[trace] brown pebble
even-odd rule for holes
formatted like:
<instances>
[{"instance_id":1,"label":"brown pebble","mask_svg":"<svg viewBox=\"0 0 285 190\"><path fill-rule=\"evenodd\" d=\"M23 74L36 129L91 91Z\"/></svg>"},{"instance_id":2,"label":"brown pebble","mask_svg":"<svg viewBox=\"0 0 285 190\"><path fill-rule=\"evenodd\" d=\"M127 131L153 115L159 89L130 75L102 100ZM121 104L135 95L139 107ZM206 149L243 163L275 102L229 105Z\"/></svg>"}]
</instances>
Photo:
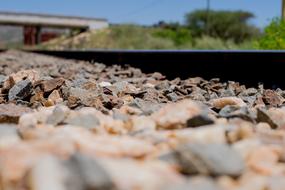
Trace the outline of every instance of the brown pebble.
<instances>
[{"instance_id":1,"label":"brown pebble","mask_svg":"<svg viewBox=\"0 0 285 190\"><path fill-rule=\"evenodd\" d=\"M228 105L232 105L241 107L246 106L246 104L242 99L235 97L222 97L224 98L213 99L211 103L214 108L221 109Z\"/></svg>"}]
</instances>

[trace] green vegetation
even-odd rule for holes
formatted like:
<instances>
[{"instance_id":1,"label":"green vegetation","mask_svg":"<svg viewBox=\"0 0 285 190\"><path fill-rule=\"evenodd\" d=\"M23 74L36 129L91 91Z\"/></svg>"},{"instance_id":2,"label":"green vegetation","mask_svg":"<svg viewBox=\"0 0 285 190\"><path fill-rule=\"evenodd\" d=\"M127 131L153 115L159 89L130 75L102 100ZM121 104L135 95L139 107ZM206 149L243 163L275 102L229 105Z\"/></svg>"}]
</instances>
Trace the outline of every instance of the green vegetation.
<instances>
[{"instance_id":1,"label":"green vegetation","mask_svg":"<svg viewBox=\"0 0 285 190\"><path fill-rule=\"evenodd\" d=\"M161 38L168 39L169 39L177 46L183 45L183 44L187 43L192 42L192 36L190 30L189 30L185 28L179 28L175 30L167 29L161 29L154 32L154 36Z\"/></svg>"},{"instance_id":2,"label":"green vegetation","mask_svg":"<svg viewBox=\"0 0 285 190\"><path fill-rule=\"evenodd\" d=\"M251 49L253 48L252 43L252 41L245 41L241 43L238 43L238 44L231 40L224 40L219 38L215 38L208 36L202 36L201 38L197 38L195 41L195 44L193 45L194 49L216 50L230 50L247 49Z\"/></svg>"},{"instance_id":3,"label":"green vegetation","mask_svg":"<svg viewBox=\"0 0 285 190\"><path fill-rule=\"evenodd\" d=\"M186 20L186 25L191 31L194 37L200 37L204 35L207 35L214 38L219 38L223 40L231 40L237 43L241 43L247 40L250 40L259 35L259 29L249 24L250 19L254 18L254 15L252 13L243 11L214 11L198 10L193 12L189 13L185 16Z\"/></svg>"},{"instance_id":4,"label":"green vegetation","mask_svg":"<svg viewBox=\"0 0 285 190\"><path fill-rule=\"evenodd\" d=\"M276 18L277 19L273 19L271 23L266 27L264 31L264 35L257 40L255 44L255 48L260 49L276 50L280 50L285 49L285 23L283 20Z\"/></svg>"},{"instance_id":5,"label":"green vegetation","mask_svg":"<svg viewBox=\"0 0 285 190\"><path fill-rule=\"evenodd\" d=\"M111 26L107 29L89 32L80 34L71 38L67 36L61 37L46 43L39 46L40 49L103 49L251 49L251 41L246 41L238 44L231 40L225 40L208 36L204 36L193 38L189 30L180 27L177 32L168 28L148 27L144 27L136 25L118 25L116 26Z\"/></svg>"},{"instance_id":6,"label":"green vegetation","mask_svg":"<svg viewBox=\"0 0 285 190\"><path fill-rule=\"evenodd\" d=\"M285 48L285 31L285 24L280 21L274 21L270 26L266 28L265 36L260 36L262 35L259 29L250 24L249 20L255 16L252 13L243 11L212 11L198 10L185 15L185 24L175 22L168 23L162 21L152 26L142 26L130 24L118 25L112 25L107 29L96 31L91 31L76 35L72 37L68 36L64 36L41 45L39 48L44 49L117 49L252 49L256 48L265 49L276 48L280 49Z\"/></svg>"},{"instance_id":7,"label":"green vegetation","mask_svg":"<svg viewBox=\"0 0 285 190\"><path fill-rule=\"evenodd\" d=\"M179 46L192 43L193 41L191 30L190 30L186 27L177 23L166 23L162 21L158 24L153 26L156 28L156 29L154 33L152 34L156 37L167 39L171 40L175 45L175 46L179 47Z\"/></svg>"},{"instance_id":8,"label":"green vegetation","mask_svg":"<svg viewBox=\"0 0 285 190\"><path fill-rule=\"evenodd\" d=\"M72 38L67 37L63 37L59 39L56 39L42 45L41 48L48 49L90 49L94 48L101 49L174 49L175 47L173 40L155 37L154 33L158 30L156 29L133 25L117 25L115 26L111 26L107 29L102 30L98 31L91 31L86 33L80 34Z\"/></svg>"}]
</instances>

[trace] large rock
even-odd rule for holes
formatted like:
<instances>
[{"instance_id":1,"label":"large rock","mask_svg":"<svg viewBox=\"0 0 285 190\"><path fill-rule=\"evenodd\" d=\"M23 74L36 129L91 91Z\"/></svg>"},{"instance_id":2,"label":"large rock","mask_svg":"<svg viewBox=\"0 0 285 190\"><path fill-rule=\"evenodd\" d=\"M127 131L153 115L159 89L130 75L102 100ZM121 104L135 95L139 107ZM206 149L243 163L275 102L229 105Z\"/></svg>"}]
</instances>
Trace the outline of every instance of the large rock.
<instances>
[{"instance_id":1,"label":"large rock","mask_svg":"<svg viewBox=\"0 0 285 190\"><path fill-rule=\"evenodd\" d=\"M29 188L35 190L67 190L67 188L65 184L66 182L66 176L63 165L62 165L60 160L55 157L51 156L45 156L37 162L33 168L31 170L28 175L29 179L28 184Z\"/></svg>"},{"instance_id":2,"label":"large rock","mask_svg":"<svg viewBox=\"0 0 285 190\"><path fill-rule=\"evenodd\" d=\"M16 100L22 100L26 98L31 95L32 91L32 84L30 80L28 79L21 81L15 84L9 91L8 97L9 101Z\"/></svg>"},{"instance_id":3,"label":"large rock","mask_svg":"<svg viewBox=\"0 0 285 190\"><path fill-rule=\"evenodd\" d=\"M16 143L20 141L20 135L19 137L16 125L11 125L9 124L7 125L4 124L0 125L0 147L3 147L8 146L12 144Z\"/></svg>"},{"instance_id":4,"label":"large rock","mask_svg":"<svg viewBox=\"0 0 285 190\"><path fill-rule=\"evenodd\" d=\"M259 146L250 152L247 160L247 164L249 168L258 173L264 175L272 175L284 172L285 168L280 164L277 163L280 159L280 152L277 147L269 146Z\"/></svg>"},{"instance_id":5,"label":"large rock","mask_svg":"<svg viewBox=\"0 0 285 190\"><path fill-rule=\"evenodd\" d=\"M43 124L47 123L49 117L53 114L54 108L55 107L44 108L46 107L42 107L37 110L37 111L30 113L24 114L20 117L19 121L19 125L20 127L29 128L33 128L37 126L39 124Z\"/></svg>"},{"instance_id":6,"label":"large rock","mask_svg":"<svg viewBox=\"0 0 285 190\"><path fill-rule=\"evenodd\" d=\"M257 121L259 122L263 122L268 123L271 127L273 129L285 129L285 108L271 108L268 110L263 109L259 108L258 110L257 108Z\"/></svg>"},{"instance_id":7,"label":"large rock","mask_svg":"<svg viewBox=\"0 0 285 190\"><path fill-rule=\"evenodd\" d=\"M283 104L284 100L284 98L276 92L272 90L265 90L263 95L263 99L265 103L270 105L271 106L281 106Z\"/></svg>"},{"instance_id":8,"label":"large rock","mask_svg":"<svg viewBox=\"0 0 285 190\"><path fill-rule=\"evenodd\" d=\"M148 190L165 189L171 185L180 184L184 182L184 178L180 175L172 168L168 165L160 161L153 160L143 161L144 162L131 159L102 159L102 163L104 167L108 170L114 181L117 185L119 189L126 190L135 190L133 189Z\"/></svg>"},{"instance_id":9,"label":"large rock","mask_svg":"<svg viewBox=\"0 0 285 190\"><path fill-rule=\"evenodd\" d=\"M183 173L192 174L217 175L222 175L237 176L241 175L245 167L244 161L240 155L233 149L229 146L224 144L187 144L181 146L177 148L176 152L178 161L180 164L181 169Z\"/></svg>"},{"instance_id":10,"label":"large rock","mask_svg":"<svg viewBox=\"0 0 285 190\"><path fill-rule=\"evenodd\" d=\"M189 180L186 182L180 185L172 185L166 190L221 190L221 187L218 186L213 179L205 177L200 176L198 177L193 177Z\"/></svg>"},{"instance_id":11,"label":"large rock","mask_svg":"<svg viewBox=\"0 0 285 190\"><path fill-rule=\"evenodd\" d=\"M220 143L222 144L227 142L226 134L226 130L228 127L228 125L211 125L207 126L203 126L198 128L190 128L174 130L165 132L168 136L172 137L172 139L181 143L190 143L188 142L195 143L209 144L212 143Z\"/></svg>"},{"instance_id":12,"label":"large rock","mask_svg":"<svg viewBox=\"0 0 285 190\"><path fill-rule=\"evenodd\" d=\"M40 86L43 91L46 92L50 92L60 87L64 84L65 80L62 78L54 78L56 79L45 80L37 82L36 86Z\"/></svg>"},{"instance_id":13,"label":"large rock","mask_svg":"<svg viewBox=\"0 0 285 190\"><path fill-rule=\"evenodd\" d=\"M48 101L52 102L55 106L57 104L63 102L63 99L62 99L60 94L58 90L54 90L48 97Z\"/></svg>"},{"instance_id":14,"label":"large rock","mask_svg":"<svg viewBox=\"0 0 285 190\"><path fill-rule=\"evenodd\" d=\"M70 175L68 179L67 184L68 189L73 190L112 190L116 189L116 188L110 176L107 172L96 160L82 154L76 153L78 154L73 155L70 159L65 162L65 164Z\"/></svg>"},{"instance_id":15,"label":"large rock","mask_svg":"<svg viewBox=\"0 0 285 190\"><path fill-rule=\"evenodd\" d=\"M57 105L53 110L52 114L48 116L47 120L47 124L57 125L63 122L70 112L69 108L65 106L61 105Z\"/></svg>"},{"instance_id":16,"label":"large rock","mask_svg":"<svg viewBox=\"0 0 285 190\"><path fill-rule=\"evenodd\" d=\"M228 105L236 106L241 107L247 106L246 105L246 104L242 99L235 97L222 97L224 98L213 99L211 102L212 106L217 109L221 109Z\"/></svg>"},{"instance_id":17,"label":"large rock","mask_svg":"<svg viewBox=\"0 0 285 190\"><path fill-rule=\"evenodd\" d=\"M98 93L88 90L80 88L75 88L71 87L68 92L68 103L69 107L75 107L79 105L83 105L89 107L94 107L99 108L101 105L102 107L102 102L100 101Z\"/></svg>"},{"instance_id":18,"label":"large rock","mask_svg":"<svg viewBox=\"0 0 285 190\"><path fill-rule=\"evenodd\" d=\"M12 88L15 84L23 80L27 79L33 83L35 83L38 79L39 81L39 75L37 71L33 70L23 70L16 73L11 74L4 82L3 86L3 90L8 90Z\"/></svg>"},{"instance_id":19,"label":"large rock","mask_svg":"<svg viewBox=\"0 0 285 190\"><path fill-rule=\"evenodd\" d=\"M177 103L169 104L166 105L157 112L153 113L152 117L156 123L158 128L165 129L172 129L183 128L186 126L186 122L193 117L200 115L202 111L201 107L196 103L190 100L184 100Z\"/></svg>"},{"instance_id":20,"label":"large rock","mask_svg":"<svg viewBox=\"0 0 285 190\"><path fill-rule=\"evenodd\" d=\"M240 118L247 121L254 122L256 118L255 114L252 113L248 108L249 107L245 107L233 106L227 105L220 110L219 114L221 117L230 118Z\"/></svg>"},{"instance_id":21,"label":"large rock","mask_svg":"<svg viewBox=\"0 0 285 190\"><path fill-rule=\"evenodd\" d=\"M205 114L200 114L202 115L195 116L191 118L188 120L187 121L187 127L199 127L201 126L214 124L214 123L213 119L212 119Z\"/></svg>"},{"instance_id":22,"label":"large rock","mask_svg":"<svg viewBox=\"0 0 285 190\"><path fill-rule=\"evenodd\" d=\"M72 112L68 115L64 121L64 123L74 126L78 127L82 127L86 128L91 129L98 127L100 124L100 122L96 115L96 113L92 110L94 109L89 109L85 108L87 109L81 109L80 111L76 112ZM52 122L51 119L50 121Z\"/></svg>"},{"instance_id":23,"label":"large rock","mask_svg":"<svg viewBox=\"0 0 285 190\"><path fill-rule=\"evenodd\" d=\"M23 114L28 113L33 111L31 109L26 107L20 106L13 104L0 104L0 123L18 123L19 119Z\"/></svg>"},{"instance_id":24,"label":"large rock","mask_svg":"<svg viewBox=\"0 0 285 190\"><path fill-rule=\"evenodd\" d=\"M154 113L159 110L162 106L160 104L150 101L146 101L142 99L138 98L135 98L129 105L129 106L140 109L142 111L143 115L150 115Z\"/></svg>"}]
</instances>

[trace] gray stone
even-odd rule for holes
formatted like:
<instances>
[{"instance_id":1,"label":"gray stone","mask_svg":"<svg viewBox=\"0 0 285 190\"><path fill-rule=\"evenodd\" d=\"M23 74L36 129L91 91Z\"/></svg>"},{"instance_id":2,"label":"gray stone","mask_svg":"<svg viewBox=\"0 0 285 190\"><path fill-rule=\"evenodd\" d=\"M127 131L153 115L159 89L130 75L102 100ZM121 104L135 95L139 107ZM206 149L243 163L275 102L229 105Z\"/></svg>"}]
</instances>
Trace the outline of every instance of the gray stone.
<instances>
[{"instance_id":1,"label":"gray stone","mask_svg":"<svg viewBox=\"0 0 285 190\"><path fill-rule=\"evenodd\" d=\"M17 127L16 125L2 124L0 126L0 144L2 147L8 145L12 144L16 142L19 142L21 139L18 133Z\"/></svg>"},{"instance_id":2,"label":"gray stone","mask_svg":"<svg viewBox=\"0 0 285 190\"><path fill-rule=\"evenodd\" d=\"M285 183L284 176L279 175L281 176L275 175L277 176L273 176L269 178L269 180L268 189L273 190L283 190L285 186Z\"/></svg>"},{"instance_id":3,"label":"gray stone","mask_svg":"<svg viewBox=\"0 0 285 190\"><path fill-rule=\"evenodd\" d=\"M171 92L173 93L170 93L166 95L169 100L175 102L177 101L179 97L177 95L175 92Z\"/></svg>"},{"instance_id":4,"label":"gray stone","mask_svg":"<svg viewBox=\"0 0 285 190\"><path fill-rule=\"evenodd\" d=\"M267 112L268 111L258 108L257 111L257 122L263 122L268 123L271 127L272 129L276 129L278 128L278 124L273 121Z\"/></svg>"},{"instance_id":5,"label":"gray stone","mask_svg":"<svg viewBox=\"0 0 285 190\"><path fill-rule=\"evenodd\" d=\"M80 88L70 88L69 93L69 98L72 97L74 97L79 100L80 104L81 104L88 107L95 107L97 108L98 101L99 97L99 95L96 91L92 91Z\"/></svg>"},{"instance_id":6,"label":"gray stone","mask_svg":"<svg viewBox=\"0 0 285 190\"><path fill-rule=\"evenodd\" d=\"M150 101L146 101L142 99L138 98L136 98L130 105L130 106L138 108L142 111L144 115L150 115L155 112L159 110L162 106L161 104L155 103Z\"/></svg>"},{"instance_id":7,"label":"gray stone","mask_svg":"<svg viewBox=\"0 0 285 190\"><path fill-rule=\"evenodd\" d=\"M167 164L176 165L177 163L177 153L172 151L173 152L168 152L159 156L158 159L162 161L169 163Z\"/></svg>"},{"instance_id":8,"label":"gray stone","mask_svg":"<svg viewBox=\"0 0 285 190\"><path fill-rule=\"evenodd\" d=\"M163 81L159 83L155 86L155 89L160 90L170 90L170 85L171 85L169 81Z\"/></svg>"},{"instance_id":9,"label":"gray stone","mask_svg":"<svg viewBox=\"0 0 285 190\"><path fill-rule=\"evenodd\" d=\"M176 152L177 154L178 162L181 168L183 173L190 174L198 174L219 176L220 175L239 176L243 172L245 165L243 160L241 156L233 149L229 146L225 144L188 144L178 147Z\"/></svg>"},{"instance_id":10,"label":"gray stone","mask_svg":"<svg viewBox=\"0 0 285 190\"><path fill-rule=\"evenodd\" d=\"M114 109L113 111L113 115L112 115L115 120L120 120L125 122L129 120L130 119L128 115L126 114L120 113L118 110Z\"/></svg>"},{"instance_id":11,"label":"gray stone","mask_svg":"<svg viewBox=\"0 0 285 190\"><path fill-rule=\"evenodd\" d=\"M245 90L243 94L246 94L248 96L252 96L257 94L258 92L258 90L254 88L249 88Z\"/></svg>"},{"instance_id":12,"label":"gray stone","mask_svg":"<svg viewBox=\"0 0 285 190\"><path fill-rule=\"evenodd\" d=\"M0 86L3 86L4 81L7 79L7 76L3 75L0 74Z\"/></svg>"},{"instance_id":13,"label":"gray stone","mask_svg":"<svg viewBox=\"0 0 285 190\"><path fill-rule=\"evenodd\" d=\"M187 127L193 128L195 127L199 127L201 126L214 124L214 121L205 114L201 114L203 115L198 115L191 118L187 121Z\"/></svg>"},{"instance_id":14,"label":"gray stone","mask_svg":"<svg viewBox=\"0 0 285 190\"><path fill-rule=\"evenodd\" d=\"M114 184L113 183L111 178L104 168L100 166L100 165L96 160L81 154L78 153L74 155L68 160L64 162L69 172L70 176L67 182L67 186L69 190L112 190L116 189Z\"/></svg>"},{"instance_id":15,"label":"gray stone","mask_svg":"<svg viewBox=\"0 0 285 190\"><path fill-rule=\"evenodd\" d=\"M22 100L31 95L32 91L32 84L30 80L28 79L24 80L23 80L15 84L9 91L8 97L9 101L16 100Z\"/></svg>"},{"instance_id":16,"label":"gray stone","mask_svg":"<svg viewBox=\"0 0 285 190\"><path fill-rule=\"evenodd\" d=\"M231 89L225 89L223 90L222 91L220 97L231 97L235 96L235 92Z\"/></svg>"},{"instance_id":17,"label":"gray stone","mask_svg":"<svg viewBox=\"0 0 285 190\"><path fill-rule=\"evenodd\" d=\"M127 90L128 89L128 85L130 85L128 82L124 81L120 81L115 83L114 82L114 86L118 92L123 92Z\"/></svg>"},{"instance_id":18,"label":"gray stone","mask_svg":"<svg viewBox=\"0 0 285 190\"><path fill-rule=\"evenodd\" d=\"M88 82L88 80L84 78L77 78L73 80L72 79L71 85L70 83L71 87L79 88L83 88L81 87L85 84L84 83Z\"/></svg>"},{"instance_id":19,"label":"gray stone","mask_svg":"<svg viewBox=\"0 0 285 190\"><path fill-rule=\"evenodd\" d=\"M17 128L16 125L12 124L1 124L0 127L0 139L1 139L8 136L18 136Z\"/></svg>"},{"instance_id":20,"label":"gray stone","mask_svg":"<svg viewBox=\"0 0 285 190\"><path fill-rule=\"evenodd\" d=\"M57 125L64 121L64 120L67 116L70 110L66 106L60 105L59 105L55 107L52 114L47 118L47 122L48 124Z\"/></svg>"},{"instance_id":21,"label":"gray stone","mask_svg":"<svg viewBox=\"0 0 285 190\"><path fill-rule=\"evenodd\" d=\"M249 107L253 107L257 99L257 95L252 95L254 96L239 96L241 99L249 105Z\"/></svg>"},{"instance_id":22,"label":"gray stone","mask_svg":"<svg viewBox=\"0 0 285 190\"><path fill-rule=\"evenodd\" d=\"M31 170L28 175L29 179L29 189L40 190L68 190L68 188L66 188L66 184L65 178L64 167L60 160L55 157L51 156L45 156L38 161Z\"/></svg>"},{"instance_id":23,"label":"gray stone","mask_svg":"<svg viewBox=\"0 0 285 190\"><path fill-rule=\"evenodd\" d=\"M250 110L246 107L242 107L236 106L228 105L226 106L220 110L219 115L222 117L229 118L233 118L237 117L243 119L247 121L254 122L255 118L255 115L249 111Z\"/></svg>"},{"instance_id":24,"label":"gray stone","mask_svg":"<svg viewBox=\"0 0 285 190\"><path fill-rule=\"evenodd\" d=\"M94 128L100 125L100 121L99 120L94 114L90 113L82 113L78 112L80 113L75 113L70 115L70 116L65 119L64 123L75 126L80 127L84 127L90 129Z\"/></svg>"},{"instance_id":25,"label":"gray stone","mask_svg":"<svg viewBox=\"0 0 285 190\"><path fill-rule=\"evenodd\" d=\"M190 179L186 182L180 185L175 185L171 186L166 190L221 190L221 187L220 187L215 183L213 179L207 177L197 176L199 177L194 177Z\"/></svg>"}]
</instances>

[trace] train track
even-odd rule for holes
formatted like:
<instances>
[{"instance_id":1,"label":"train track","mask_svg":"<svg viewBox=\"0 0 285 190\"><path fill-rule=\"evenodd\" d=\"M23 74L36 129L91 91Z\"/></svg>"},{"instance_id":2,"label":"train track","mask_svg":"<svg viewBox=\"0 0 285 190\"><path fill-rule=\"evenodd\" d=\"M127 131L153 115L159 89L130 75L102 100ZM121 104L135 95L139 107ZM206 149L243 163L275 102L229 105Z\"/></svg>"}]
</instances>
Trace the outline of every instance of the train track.
<instances>
[{"instance_id":1,"label":"train track","mask_svg":"<svg viewBox=\"0 0 285 190\"><path fill-rule=\"evenodd\" d=\"M214 51L203 51L183 50L179 51L165 50L98 50L72 51L50 51L36 50L32 52L65 58L97 62L101 62L107 65L115 64L126 65L130 65L141 69L145 72L161 72L171 79L176 77L185 78L199 76L206 79L219 78L224 81L237 81L250 86L256 86L261 83L270 88L285 88L285 81L283 78L285 71L285 51L227 51L222 50Z\"/></svg>"},{"instance_id":2,"label":"train track","mask_svg":"<svg viewBox=\"0 0 285 190\"><path fill-rule=\"evenodd\" d=\"M191 78L187 80L164 80L159 73L147 75L132 68L125 69L114 66L106 67L95 64L96 66L80 61L60 59L17 51L10 51L0 55L1 75L2 80L0 102L0 129L1 151L0 167L0 185L4 189L17 189L22 188L39 190L44 185L49 189L104 189L108 190L137 189L225 189L229 190L246 189L284 189L285 121L285 91L259 88L246 88L235 83L222 84L216 80L210 81ZM224 80L238 80L247 85L264 82L268 85L283 85L284 52L198 51L34 51L34 52L67 58L100 62L107 64L129 64L148 72L158 71L166 74L169 78L199 76L206 78L220 77ZM255 182L261 178L262 184Z\"/></svg>"}]
</instances>

